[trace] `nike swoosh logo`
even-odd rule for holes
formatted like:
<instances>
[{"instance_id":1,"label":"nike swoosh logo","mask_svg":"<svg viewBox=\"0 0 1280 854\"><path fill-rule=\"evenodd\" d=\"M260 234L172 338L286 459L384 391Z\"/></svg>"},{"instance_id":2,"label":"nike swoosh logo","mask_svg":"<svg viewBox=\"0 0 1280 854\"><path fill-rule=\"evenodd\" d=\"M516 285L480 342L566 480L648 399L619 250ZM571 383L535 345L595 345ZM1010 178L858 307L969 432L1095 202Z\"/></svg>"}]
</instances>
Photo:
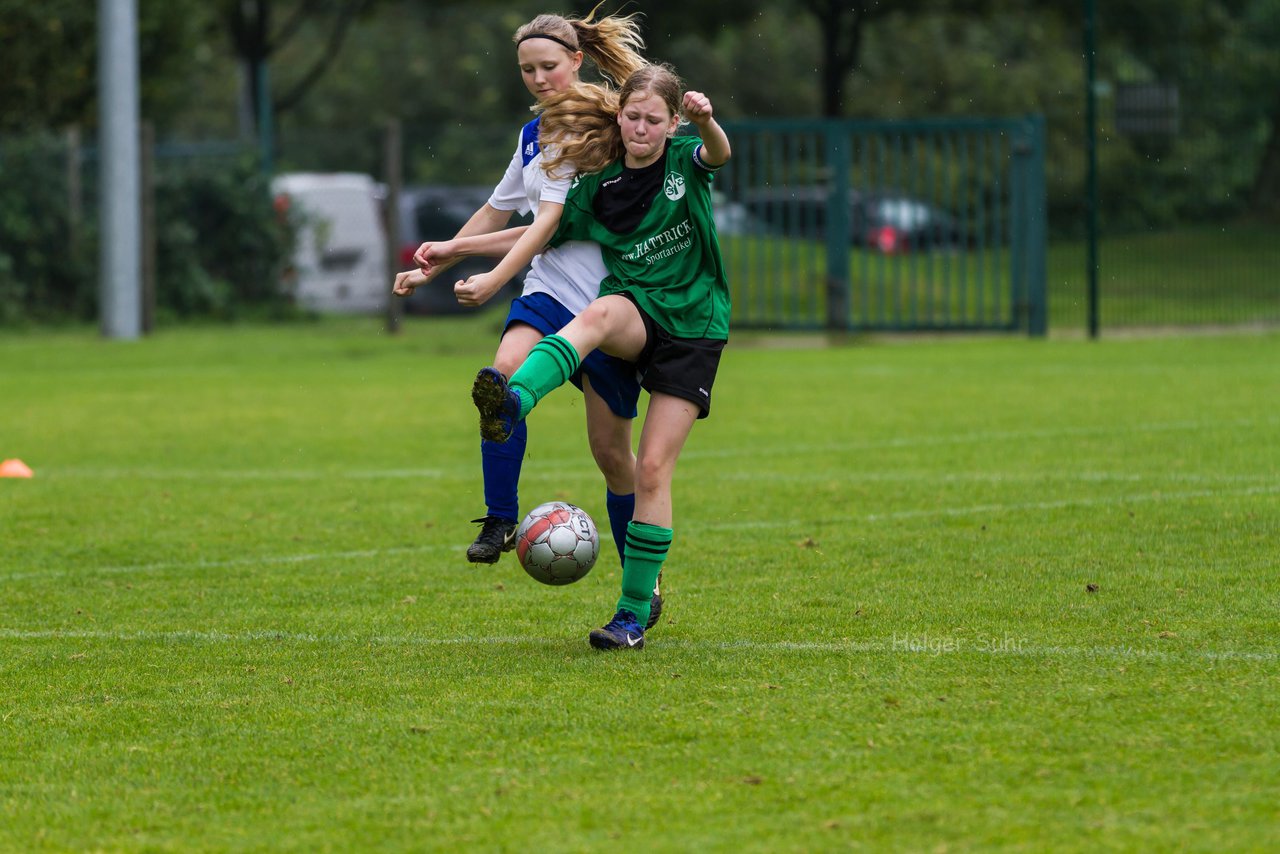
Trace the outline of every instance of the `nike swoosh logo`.
<instances>
[{"instance_id":1,"label":"nike swoosh logo","mask_svg":"<svg viewBox=\"0 0 1280 854\"><path fill-rule=\"evenodd\" d=\"M630 634L626 634L626 638L628 645L633 647L642 640L642 637L633 638Z\"/></svg>"}]
</instances>

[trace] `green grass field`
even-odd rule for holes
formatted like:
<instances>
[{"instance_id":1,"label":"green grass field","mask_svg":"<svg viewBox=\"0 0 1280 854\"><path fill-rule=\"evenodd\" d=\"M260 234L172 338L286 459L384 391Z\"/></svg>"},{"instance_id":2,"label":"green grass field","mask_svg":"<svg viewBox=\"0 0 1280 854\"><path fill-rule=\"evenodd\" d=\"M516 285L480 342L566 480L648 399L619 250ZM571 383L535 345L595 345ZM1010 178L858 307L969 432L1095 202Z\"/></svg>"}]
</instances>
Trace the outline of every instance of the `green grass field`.
<instances>
[{"instance_id":1,"label":"green grass field","mask_svg":"<svg viewBox=\"0 0 1280 854\"><path fill-rule=\"evenodd\" d=\"M496 567L471 567L462 556L482 507L470 377L490 358L499 314L410 324L393 340L373 320L166 331L140 342L103 342L88 330L0 337L0 458L23 458L36 477L0 484L0 850L312 850L660 851L1269 850L1280 826L1280 575L1280 335L1036 342L1014 337L860 341L823 349L807 338L739 336L725 353L712 418L697 425L676 474L676 541L666 572L667 613L642 653L597 653L585 634L612 614L619 576L612 541L586 579L565 589L537 586L509 557ZM570 498L604 522L603 485L586 452L580 396L565 389L534 413L522 503Z\"/></svg>"}]
</instances>

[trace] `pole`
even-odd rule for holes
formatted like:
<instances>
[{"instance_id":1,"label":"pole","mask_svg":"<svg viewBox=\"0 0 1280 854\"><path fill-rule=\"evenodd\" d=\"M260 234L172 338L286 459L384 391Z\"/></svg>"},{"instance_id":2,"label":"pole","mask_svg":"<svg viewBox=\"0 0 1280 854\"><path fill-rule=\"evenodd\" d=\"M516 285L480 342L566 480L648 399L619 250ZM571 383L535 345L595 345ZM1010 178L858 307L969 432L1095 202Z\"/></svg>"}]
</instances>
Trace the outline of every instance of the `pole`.
<instances>
[{"instance_id":1,"label":"pole","mask_svg":"<svg viewBox=\"0 0 1280 854\"><path fill-rule=\"evenodd\" d=\"M386 238L388 279L383 283L387 294L386 317L386 331L390 334L397 334L401 328L402 299L391 292L391 279L399 270L400 231L400 201L403 179L402 148L402 129L400 120L394 118L389 120L386 128L384 158L386 197L384 201L384 221Z\"/></svg>"},{"instance_id":2,"label":"pole","mask_svg":"<svg viewBox=\"0 0 1280 854\"><path fill-rule=\"evenodd\" d=\"M82 170L81 132L78 125L73 125L66 130L66 146L67 150L66 173L68 196L68 233L67 238L70 255L74 258L79 258L83 221L83 193Z\"/></svg>"},{"instance_id":3,"label":"pole","mask_svg":"<svg viewBox=\"0 0 1280 854\"><path fill-rule=\"evenodd\" d=\"M269 67L266 60L262 59L257 66L256 82L259 108L258 120L259 140L262 173L269 177L274 174L274 153L275 147L273 119L274 114L269 81Z\"/></svg>"},{"instance_id":4,"label":"pole","mask_svg":"<svg viewBox=\"0 0 1280 854\"><path fill-rule=\"evenodd\" d=\"M142 125L141 148L141 182L142 260L142 330L145 335L154 331L155 311L157 296L157 245L155 196L156 176L155 141L156 137L154 125L149 121L144 121Z\"/></svg>"},{"instance_id":5,"label":"pole","mask_svg":"<svg viewBox=\"0 0 1280 854\"><path fill-rule=\"evenodd\" d=\"M99 0L99 86L101 191L100 210L101 233L100 312L102 335L115 339L136 339L141 333L141 216L139 159L140 136L139 105L139 85L136 0Z\"/></svg>"},{"instance_id":6,"label":"pole","mask_svg":"<svg viewBox=\"0 0 1280 854\"><path fill-rule=\"evenodd\" d=\"M1084 52L1086 67L1086 136L1087 165L1086 214L1087 249L1087 282L1088 334L1091 339L1097 339L1099 332L1098 230L1097 143L1096 114L1096 32L1096 0L1085 0L1084 33Z\"/></svg>"}]
</instances>

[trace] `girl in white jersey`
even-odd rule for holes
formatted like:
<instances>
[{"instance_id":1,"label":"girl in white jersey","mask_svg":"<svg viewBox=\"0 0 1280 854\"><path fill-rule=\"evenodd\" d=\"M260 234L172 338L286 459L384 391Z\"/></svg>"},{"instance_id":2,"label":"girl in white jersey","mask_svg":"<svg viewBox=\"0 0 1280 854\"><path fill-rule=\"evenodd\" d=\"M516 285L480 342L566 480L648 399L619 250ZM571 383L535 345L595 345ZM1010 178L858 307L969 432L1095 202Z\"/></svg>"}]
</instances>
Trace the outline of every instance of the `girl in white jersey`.
<instances>
[{"instance_id":1,"label":"girl in white jersey","mask_svg":"<svg viewBox=\"0 0 1280 854\"><path fill-rule=\"evenodd\" d=\"M573 241L546 250L573 178L571 166L550 175L542 168L543 152L539 139L539 118L524 125L508 168L486 204L476 212L452 240L424 243L414 256L420 268L397 275L393 292L405 297L468 255L505 256L493 271L455 284L455 295L462 305L481 306L508 280L532 258L521 297L513 301L493 366L509 376L539 340L563 327L598 295L600 283L607 275L597 243ZM634 16L609 16L595 22L594 11L582 20L542 14L517 30L514 37L522 79L538 101L576 85L585 53L605 77L620 82L646 63L637 51L644 46ZM599 352L588 357L572 381L585 392L588 438L592 453L606 481L606 508L621 561L627 526L634 512L634 454L632 450L632 423L640 390L634 366ZM481 446L487 513L476 521L483 527L466 553L471 562L493 563L513 546L518 518L518 481L527 442L527 430L523 421L506 444L483 440ZM502 234L513 211L535 211L535 221L512 249L510 234ZM655 587L650 625L658 620L662 600Z\"/></svg>"}]
</instances>

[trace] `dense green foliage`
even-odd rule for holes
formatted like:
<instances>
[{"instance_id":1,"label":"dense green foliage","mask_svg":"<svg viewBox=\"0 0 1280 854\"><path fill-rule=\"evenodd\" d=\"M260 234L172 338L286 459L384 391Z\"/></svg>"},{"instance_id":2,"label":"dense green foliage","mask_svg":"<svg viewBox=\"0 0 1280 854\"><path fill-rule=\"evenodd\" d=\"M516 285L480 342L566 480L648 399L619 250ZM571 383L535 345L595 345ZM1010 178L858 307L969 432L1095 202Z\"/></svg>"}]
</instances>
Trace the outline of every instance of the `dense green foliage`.
<instances>
[{"instance_id":1,"label":"dense green foliage","mask_svg":"<svg viewBox=\"0 0 1280 854\"><path fill-rule=\"evenodd\" d=\"M57 139L42 135L0 144L0 323L10 324L21 320L90 319L97 306L95 265L93 224L97 217L74 214L77 206L70 200L66 158Z\"/></svg>"},{"instance_id":2,"label":"dense green foliage","mask_svg":"<svg viewBox=\"0 0 1280 854\"><path fill-rule=\"evenodd\" d=\"M1280 718L1275 698L1279 490L1280 336L1104 341L978 339L806 348L813 340L735 336L724 356L712 418L696 424L676 477L676 540L666 575L667 615L638 655L595 653L584 636L611 613L619 577L612 542L586 579L563 589L534 584L508 557L492 568L463 559L482 501L470 376L492 356L498 313L407 324L399 337L381 336L377 321L165 331L136 343L103 342L90 331L0 338L0 457L23 457L36 477L0 481L0 850L1068 851L1267 850L1274 845ZM565 496L603 520L604 487L586 448L580 394L567 388L546 399L532 420L522 504Z\"/></svg>"},{"instance_id":3,"label":"dense green foliage","mask_svg":"<svg viewBox=\"0 0 1280 854\"><path fill-rule=\"evenodd\" d=\"M406 162L411 180L487 180L504 161L511 130L529 103L513 64L510 33L544 6L539 3L426 4L405 0L362 3L324 73L300 102L289 99L316 68L317 47L326 43L345 3L263 2L276 33L270 55L271 89L290 106L276 118L282 166L377 172L382 167L378 133L386 118L398 116L410 131ZM1161 0L1100 4L1098 62L1102 90L1102 204L1117 227L1206 219L1262 203L1252 192L1264 175L1269 131L1280 118L1275 82L1279 72L1280 4L1275 0L1181 0L1174 9ZM1041 112L1049 117L1051 198L1059 231L1079 219L1083 173L1081 5L1073 2L1030 4L1016 0L917 0L909 4L865 5L855 64L843 84L842 113L854 117L879 118ZM788 4L706 3L693 10L670 1L645 4L645 28L653 55L673 61L693 84L713 93L725 118L819 115L822 111L822 34L837 6L798 0ZM140 36L144 111L162 135L231 137L237 133L242 82L228 10L237 5L141 3ZM95 124L94 13L83 4L33 4L0 0L0 22L11 72L0 80L0 131ZM1138 140L1114 133L1114 85L1126 82L1169 82L1180 92L1182 131L1175 140ZM62 51L69 39L85 50Z\"/></svg>"},{"instance_id":4,"label":"dense green foliage","mask_svg":"<svg viewBox=\"0 0 1280 854\"><path fill-rule=\"evenodd\" d=\"M81 0L43 0L37 4L20 0L0 0L0 42L3 46L4 73L0 75L0 137L26 131L60 129L69 125L97 125L98 3ZM202 75L217 74L208 40L212 23L206 4L192 0L138 3L138 46L143 114L164 128L183 121L194 107L198 112L200 104L191 98L191 88Z\"/></svg>"},{"instance_id":5,"label":"dense green foliage","mask_svg":"<svg viewBox=\"0 0 1280 854\"><path fill-rule=\"evenodd\" d=\"M154 199L156 273L154 307L158 319L178 317L235 317L244 313L278 315L288 309L288 295L280 289L280 275L290 260L294 240L292 228L274 211L266 180L252 158L157 159ZM91 159L69 167L66 144L48 137L35 137L0 146L0 323L91 320L98 310L96 161ZM69 181L72 169L80 175L78 193Z\"/></svg>"},{"instance_id":6,"label":"dense green foliage","mask_svg":"<svg viewBox=\"0 0 1280 854\"><path fill-rule=\"evenodd\" d=\"M178 317L232 317L248 312L279 315L289 310L288 294L281 288L282 274L291 259L295 233L288 222L282 220L273 205L267 180L252 157L244 157L229 163L205 164L195 169L180 161L161 171L156 193L158 308Z\"/></svg>"}]
</instances>

